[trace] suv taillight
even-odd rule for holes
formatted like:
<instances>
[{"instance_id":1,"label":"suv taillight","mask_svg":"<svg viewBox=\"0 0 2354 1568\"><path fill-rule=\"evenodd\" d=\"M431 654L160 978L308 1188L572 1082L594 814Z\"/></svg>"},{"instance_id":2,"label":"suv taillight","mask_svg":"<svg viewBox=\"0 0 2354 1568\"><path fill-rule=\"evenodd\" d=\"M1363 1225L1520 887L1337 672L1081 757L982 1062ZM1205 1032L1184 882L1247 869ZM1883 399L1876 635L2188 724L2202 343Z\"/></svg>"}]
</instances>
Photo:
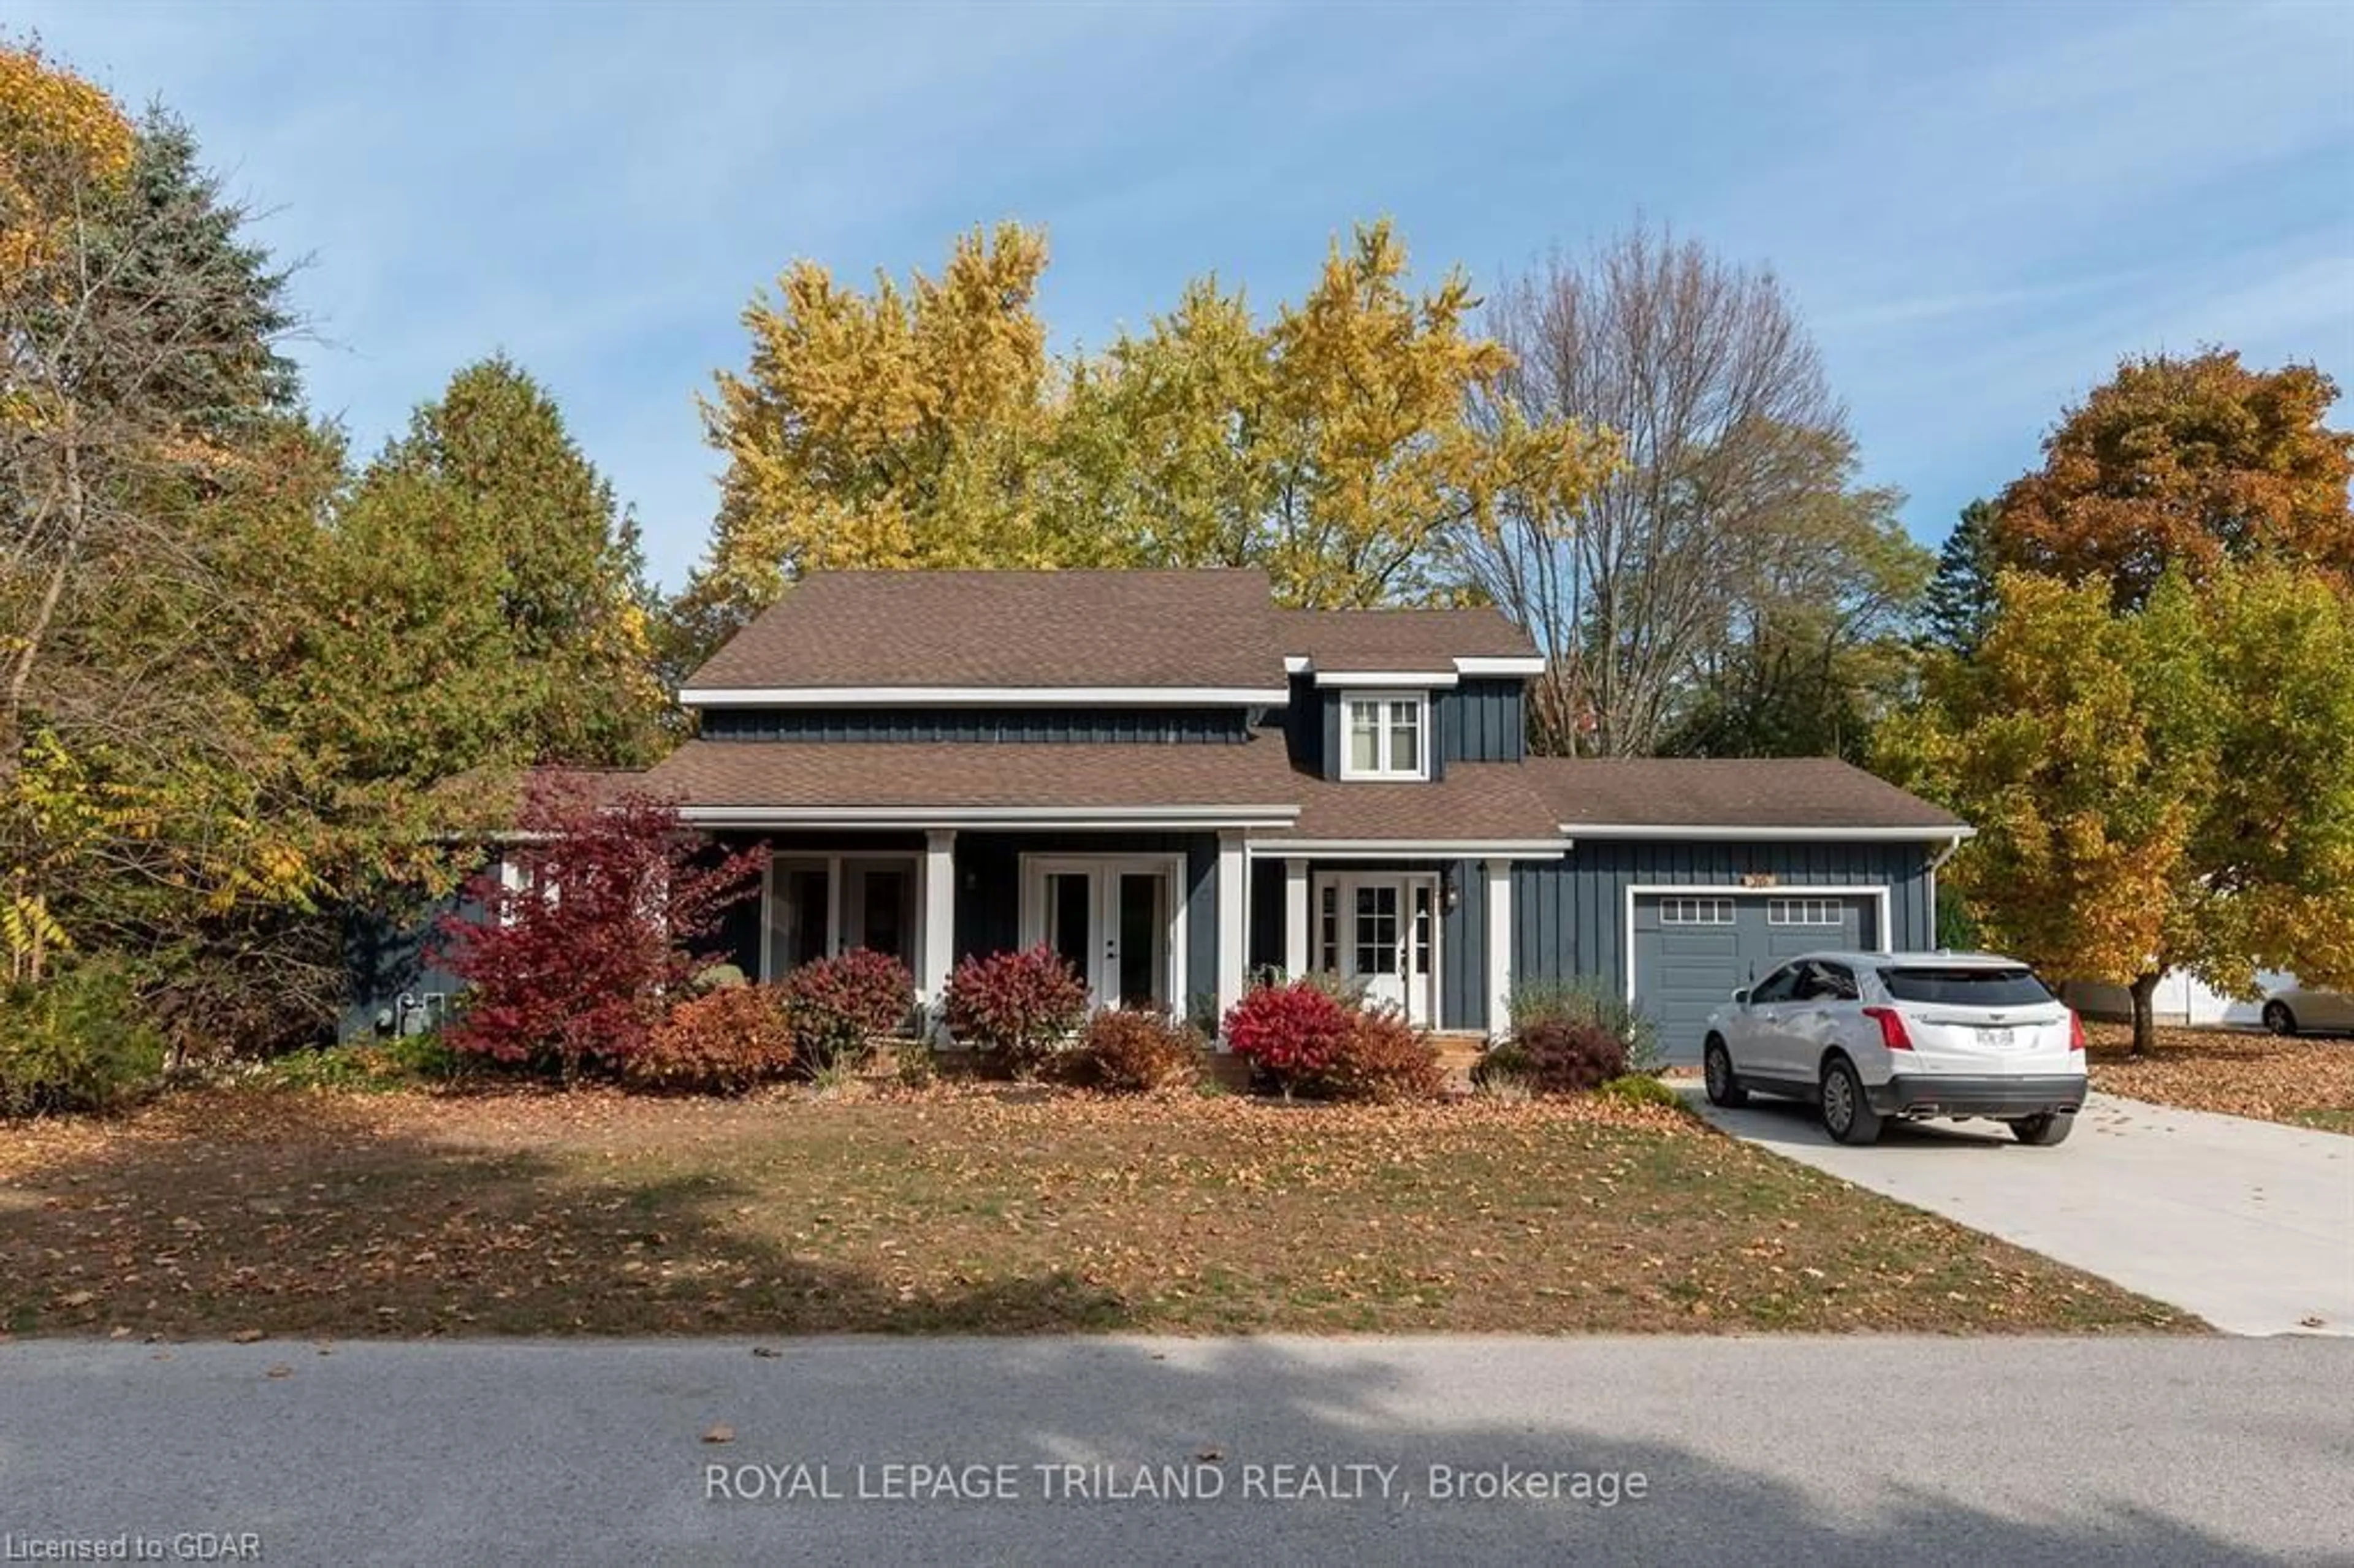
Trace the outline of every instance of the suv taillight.
<instances>
[{"instance_id":1,"label":"suv taillight","mask_svg":"<svg viewBox=\"0 0 2354 1568\"><path fill-rule=\"evenodd\" d=\"M1901 1014L1892 1008L1871 1005L1861 1010L1863 1016L1872 1019L1879 1027L1883 1046L1890 1050L1910 1051L1914 1049Z\"/></svg>"},{"instance_id":2,"label":"suv taillight","mask_svg":"<svg viewBox=\"0 0 2354 1568\"><path fill-rule=\"evenodd\" d=\"M2069 1047L2072 1052L2084 1052L2086 1048L2086 1039L2081 1017L2073 1009L2069 1011Z\"/></svg>"}]
</instances>

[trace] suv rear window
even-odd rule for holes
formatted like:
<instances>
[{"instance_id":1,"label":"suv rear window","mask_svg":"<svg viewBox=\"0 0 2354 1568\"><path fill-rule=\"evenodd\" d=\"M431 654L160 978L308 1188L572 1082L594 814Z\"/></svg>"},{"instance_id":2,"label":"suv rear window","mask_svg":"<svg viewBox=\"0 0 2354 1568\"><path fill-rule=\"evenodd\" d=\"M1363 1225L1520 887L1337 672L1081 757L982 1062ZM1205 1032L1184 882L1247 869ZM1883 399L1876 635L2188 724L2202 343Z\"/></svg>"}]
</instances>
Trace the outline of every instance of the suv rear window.
<instances>
[{"instance_id":1,"label":"suv rear window","mask_svg":"<svg viewBox=\"0 0 2354 1568\"><path fill-rule=\"evenodd\" d=\"M1881 971L1890 995L1900 1001L1957 1006L2006 1007L2040 1004L2055 1000L2028 968L1954 967L1895 967Z\"/></svg>"}]
</instances>

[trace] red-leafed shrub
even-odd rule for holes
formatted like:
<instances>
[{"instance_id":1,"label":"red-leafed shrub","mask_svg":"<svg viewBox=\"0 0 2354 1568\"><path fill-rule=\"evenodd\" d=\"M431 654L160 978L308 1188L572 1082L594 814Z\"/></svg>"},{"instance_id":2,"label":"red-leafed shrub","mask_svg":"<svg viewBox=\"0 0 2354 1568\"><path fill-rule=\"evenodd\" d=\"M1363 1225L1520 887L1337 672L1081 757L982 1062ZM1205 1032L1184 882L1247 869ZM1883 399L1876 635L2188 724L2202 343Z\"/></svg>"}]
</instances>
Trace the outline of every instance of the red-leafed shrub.
<instances>
[{"instance_id":1,"label":"red-leafed shrub","mask_svg":"<svg viewBox=\"0 0 2354 1568\"><path fill-rule=\"evenodd\" d=\"M793 1032L785 1001L773 987L748 984L716 990L680 1003L652 1031L644 1046L624 1061L621 1071L628 1081L647 1086L737 1094L783 1075L794 1063Z\"/></svg>"},{"instance_id":2,"label":"red-leafed shrub","mask_svg":"<svg viewBox=\"0 0 2354 1568\"><path fill-rule=\"evenodd\" d=\"M1429 1037L1395 1012L1377 1011L1358 1013L1334 1058L1305 1086L1312 1092L1334 1099L1386 1104L1436 1099L1444 1092L1444 1072L1437 1048Z\"/></svg>"},{"instance_id":3,"label":"red-leafed shrub","mask_svg":"<svg viewBox=\"0 0 2354 1568\"><path fill-rule=\"evenodd\" d=\"M1318 1075L1328 1070L1347 1044L1357 1013L1326 989L1304 979L1284 984L1253 987L1227 1012L1223 1022L1229 1047L1274 1081L1288 1097L1297 1088L1311 1087Z\"/></svg>"},{"instance_id":4,"label":"red-leafed shrub","mask_svg":"<svg viewBox=\"0 0 2354 1568\"><path fill-rule=\"evenodd\" d=\"M861 948L801 966L790 972L781 985L789 1007L796 1050L804 1065L812 1070L865 1061L875 1037L904 1028L915 1006L914 979L906 965L893 956Z\"/></svg>"},{"instance_id":5,"label":"red-leafed shrub","mask_svg":"<svg viewBox=\"0 0 2354 1568\"><path fill-rule=\"evenodd\" d=\"M1585 1093L1628 1073L1628 1041L1599 1022L1545 1019L1518 1029L1509 1047L1518 1057L1528 1081L1539 1093Z\"/></svg>"},{"instance_id":6,"label":"red-leafed shrub","mask_svg":"<svg viewBox=\"0 0 2354 1568\"><path fill-rule=\"evenodd\" d=\"M692 978L716 956L702 948L730 906L756 888L764 851L716 855L683 826L673 808L639 794L599 804L574 783L543 777L528 788L503 869L493 865L467 889L480 916L450 916L441 922L439 948L441 960L467 984L461 1008L446 1036L452 1048L501 1061L561 1071L568 1080L588 1066L615 1070L645 1047L668 998L687 994Z\"/></svg>"},{"instance_id":7,"label":"red-leafed shrub","mask_svg":"<svg viewBox=\"0 0 2354 1568\"><path fill-rule=\"evenodd\" d=\"M1085 1019L1088 1000L1087 987L1066 961L1043 943L1026 950L966 958L956 968L946 989L945 1017L950 1033L959 1040L988 1053L1017 1076L1033 1075Z\"/></svg>"},{"instance_id":8,"label":"red-leafed shrub","mask_svg":"<svg viewBox=\"0 0 2354 1568\"><path fill-rule=\"evenodd\" d=\"M1156 1012L1121 1010L1100 1012L1088 1021L1082 1033L1076 1065L1083 1082L1113 1093L1150 1093L1161 1088L1199 1081L1203 1039L1195 1030Z\"/></svg>"}]
</instances>

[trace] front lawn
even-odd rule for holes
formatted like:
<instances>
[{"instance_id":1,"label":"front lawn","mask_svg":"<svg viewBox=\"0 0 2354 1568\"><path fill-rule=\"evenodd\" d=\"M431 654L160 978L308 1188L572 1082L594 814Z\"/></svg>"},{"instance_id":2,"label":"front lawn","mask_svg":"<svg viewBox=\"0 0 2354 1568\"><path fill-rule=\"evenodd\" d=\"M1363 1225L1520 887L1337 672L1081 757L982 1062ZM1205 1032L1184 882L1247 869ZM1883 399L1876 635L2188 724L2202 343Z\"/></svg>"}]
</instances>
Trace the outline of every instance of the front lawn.
<instances>
[{"instance_id":1,"label":"front lawn","mask_svg":"<svg viewBox=\"0 0 2354 1568\"><path fill-rule=\"evenodd\" d=\"M2137 1062L2129 1056L2130 1025L2087 1022L2091 1077L2095 1088L2117 1095L2183 1107L2259 1118L2344 1133L2354 1133L2354 1040L2344 1036L2283 1037L2214 1029L2159 1028L2156 1052Z\"/></svg>"},{"instance_id":2,"label":"front lawn","mask_svg":"<svg viewBox=\"0 0 2354 1568\"><path fill-rule=\"evenodd\" d=\"M221 1090L173 1097L121 1123L39 1123L0 1137L0 1326L17 1333L308 1336L588 1333L1020 1332L1126 1329L1192 1331L2105 1330L2200 1328L2171 1308L1716 1134L1672 1109L1477 1102L1416 1108L1289 1107L1228 1097L1125 1102L1044 1090L954 1088L862 1099L652 1100L600 1093L436 1097Z\"/></svg>"}]
</instances>

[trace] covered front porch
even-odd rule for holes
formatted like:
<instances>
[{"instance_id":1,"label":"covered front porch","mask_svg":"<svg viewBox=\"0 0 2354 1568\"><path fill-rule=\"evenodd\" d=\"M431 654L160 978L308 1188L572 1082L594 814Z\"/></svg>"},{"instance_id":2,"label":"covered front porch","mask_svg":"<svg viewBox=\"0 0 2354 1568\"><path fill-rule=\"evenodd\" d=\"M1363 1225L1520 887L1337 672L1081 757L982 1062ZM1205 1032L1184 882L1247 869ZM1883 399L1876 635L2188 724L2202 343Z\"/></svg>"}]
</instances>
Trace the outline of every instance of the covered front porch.
<instances>
[{"instance_id":1,"label":"covered front porch","mask_svg":"<svg viewBox=\"0 0 2354 1568\"><path fill-rule=\"evenodd\" d=\"M728 830L716 835L730 843L765 842L771 853L756 909L746 909L726 934L731 958L748 976L774 981L805 962L861 947L897 956L916 978L919 1005L936 1011L958 959L1044 943L1083 977L1097 1007L1142 1007L1189 1018L1211 1029L1246 985L1246 867L1242 830L1044 827L1015 830L941 826L879 832Z\"/></svg>"},{"instance_id":2,"label":"covered front porch","mask_svg":"<svg viewBox=\"0 0 2354 1568\"><path fill-rule=\"evenodd\" d=\"M1150 1008L1191 1020L1211 1033L1255 976L1331 973L1430 1031L1484 1035L1502 1029L1511 985L1511 861L1453 853L1290 845L1235 827L1145 830L1041 825L1011 829L957 825L891 830L725 829L716 835L732 844L764 842L771 853L756 907L744 910L725 935L730 957L749 977L776 981L799 965L863 946L907 963L927 1012L936 1009L959 959L1043 944L1061 954L1087 982L1097 1007Z\"/></svg>"}]
</instances>

